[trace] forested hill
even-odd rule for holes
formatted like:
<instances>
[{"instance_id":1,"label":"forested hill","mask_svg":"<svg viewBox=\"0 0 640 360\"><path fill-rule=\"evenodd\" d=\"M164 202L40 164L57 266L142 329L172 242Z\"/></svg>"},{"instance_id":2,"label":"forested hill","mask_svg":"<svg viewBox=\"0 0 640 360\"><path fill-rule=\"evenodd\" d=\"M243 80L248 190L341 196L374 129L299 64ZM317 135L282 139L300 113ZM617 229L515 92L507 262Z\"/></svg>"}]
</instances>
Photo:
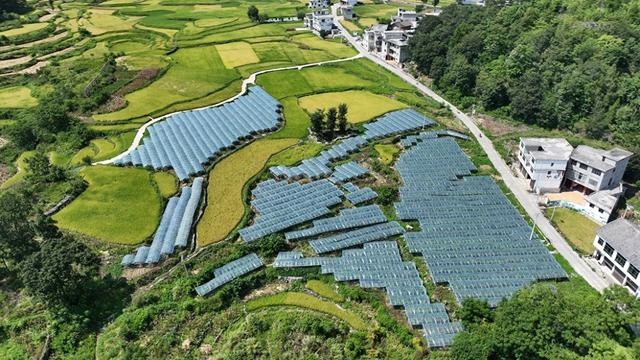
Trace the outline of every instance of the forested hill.
<instances>
[{"instance_id":1,"label":"forested hill","mask_svg":"<svg viewBox=\"0 0 640 360\"><path fill-rule=\"evenodd\" d=\"M450 6L438 17L427 16L422 21L411 43L412 57L419 70L432 78L436 87L452 100L466 107L474 103L488 111L493 111L518 120L551 128L567 129L595 138L604 138L621 145L636 153L640 153L640 0L523 0L507 6L492 1L487 7L465 6Z\"/></svg>"}]
</instances>

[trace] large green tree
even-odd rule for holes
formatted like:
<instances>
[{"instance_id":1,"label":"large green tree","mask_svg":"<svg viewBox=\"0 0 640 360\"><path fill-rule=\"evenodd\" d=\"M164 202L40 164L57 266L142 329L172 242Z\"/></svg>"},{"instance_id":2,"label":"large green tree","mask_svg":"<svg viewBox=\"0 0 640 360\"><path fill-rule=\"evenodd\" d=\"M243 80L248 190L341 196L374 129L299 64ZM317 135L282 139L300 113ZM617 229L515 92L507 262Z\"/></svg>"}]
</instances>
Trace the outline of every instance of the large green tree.
<instances>
[{"instance_id":1,"label":"large green tree","mask_svg":"<svg viewBox=\"0 0 640 360\"><path fill-rule=\"evenodd\" d=\"M70 236L65 236L60 238L48 239L43 240L39 250L31 255L22 262L20 268L20 277L27 291L33 296L48 304L56 306L58 305L67 306L75 304L84 296L84 289L97 275L99 259L87 246Z\"/></svg>"},{"instance_id":2,"label":"large green tree","mask_svg":"<svg viewBox=\"0 0 640 360\"><path fill-rule=\"evenodd\" d=\"M19 263L37 249L37 244L34 239L36 235L36 229L31 221L32 212L33 208L31 199L23 193L12 190L0 193L0 254L6 267Z\"/></svg>"},{"instance_id":3,"label":"large green tree","mask_svg":"<svg viewBox=\"0 0 640 360\"><path fill-rule=\"evenodd\" d=\"M542 359L575 359L581 356L592 356L595 360L601 354L607 354L613 348L632 345L631 336L628 325L635 320L635 310L640 304L637 299L624 294L625 290L621 288L603 296L590 289L580 289L540 284L518 291L511 299L501 302L493 313L489 316L486 306L477 301L466 301L460 313L467 329L456 337L451 351L453 359L525 359L529 360Z\"/></svg>"}]
</instances>

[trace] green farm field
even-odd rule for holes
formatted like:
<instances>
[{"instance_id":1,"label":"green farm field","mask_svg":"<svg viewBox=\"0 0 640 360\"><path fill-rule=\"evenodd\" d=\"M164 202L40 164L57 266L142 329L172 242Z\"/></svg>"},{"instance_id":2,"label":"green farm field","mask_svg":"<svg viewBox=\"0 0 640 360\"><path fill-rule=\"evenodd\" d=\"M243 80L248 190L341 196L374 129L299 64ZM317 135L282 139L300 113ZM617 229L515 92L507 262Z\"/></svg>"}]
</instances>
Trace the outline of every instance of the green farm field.
<instances>
[{"instance_id":1,"label":"green farm field","mask_svg":"<svg viewBox=\"0 0 640 360\"><path fill-rule=\"evenodd\" d=\"M261 171L271 156L296 143L298 139L263 139L250 144L225 158L215 165L209 176L209 184L207 194L207 207L197 227L197 239L200 246L218 242L225 239L235 228L242 219L245 213L245 207L243 195L244 185Z\"/></svg>"},{"instance_id":2,"label":"green farm field","mask_svg":"<svg viewBox=\"0 0 640 360\"><path fill-rule=\"evenodd\" d=\"M384 96L362 91L348 91L344 92L333 92L307 96L300 99L300 106L310 113L318 109L325 110L332 107L336 107L341 103L347 104L349 110L347 116L348 121L355 124L371 120L390 111L402 109L409 106Z\"/></svg>"},{"instance_id":3,"label":"green farm field","mask_svg":"<svg viewBox=\"0 0 640 360\"><path fill-rule=\"evenodd\" d=\"M31 91L28 87L22 86L13 86L15 87L0 88L0 108L21 108L32 107L38 104L37 99L33 97Z\"/></svg>"},{"instance_id":4,"label":"green farm field","mask_svg":"<svg viewBox=\"0 0 640 360\"><path fill-rule=\"evenodd\" d=\"M82 169L82 174L89 185L85 191L69 205L53 216L59 227L74 232L82 233L103 241L120 244L138 244L150 237L154 232L158 224L161 210L161 197L153 183L153 178L148 170L137 168L124 168L105 166L93 166Z\"/></svg>"},{"instance_id":5,"label":"green farm field","mask_svg":"<svg viewBox=\"0 0 640 360\"><path fill-rule=\"evenodd\" d=\"M313 310L333 316L344 321L356 330L365 330L367 326L363 320L358 316L350 311L342 309L335 304L312 296L304 293L292 292L286 292L278 294L267 296L253 300L247 303L247 309L250 311L255 311L261 308L279 306L287 306L296 307Z\"/></svg>"}]
</instances>

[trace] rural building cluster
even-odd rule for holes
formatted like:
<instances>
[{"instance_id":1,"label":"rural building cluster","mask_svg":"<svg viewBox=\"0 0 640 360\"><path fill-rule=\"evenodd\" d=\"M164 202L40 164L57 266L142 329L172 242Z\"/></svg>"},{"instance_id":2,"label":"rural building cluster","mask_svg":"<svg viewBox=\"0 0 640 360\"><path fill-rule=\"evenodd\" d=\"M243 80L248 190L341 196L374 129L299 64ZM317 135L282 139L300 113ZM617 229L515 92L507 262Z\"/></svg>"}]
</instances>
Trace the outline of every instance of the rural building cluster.
<instances>
[{"instance_id":1,"label":"rural building cluster","mask_svg":"<svg viewBox=\"0 0 640 360\"><path fill-rule=\"evenodd\" d=\"M562 200L556 196L549 196L550 199L558 199L560 205L571 207L585 214L602 224L607 223L616 209L620 199L625 191L621 183L626 168L633 153L619 148L608 150L597 149L586 145L580 145L575 148L569 144L566 139L558 138L521 138L517 157L519 162L518 169L526 180L531 190L538 194L569 192L575 192L581 195L572 201Z\"/></svg>"}]
</instances>

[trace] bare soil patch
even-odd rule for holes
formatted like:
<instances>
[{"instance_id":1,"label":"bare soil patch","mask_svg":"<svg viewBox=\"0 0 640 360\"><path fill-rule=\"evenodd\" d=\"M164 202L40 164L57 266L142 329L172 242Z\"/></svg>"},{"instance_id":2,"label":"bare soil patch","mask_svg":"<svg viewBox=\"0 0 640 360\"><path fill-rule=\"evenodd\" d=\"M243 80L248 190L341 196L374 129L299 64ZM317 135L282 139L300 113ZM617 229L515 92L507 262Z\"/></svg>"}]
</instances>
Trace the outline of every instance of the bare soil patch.
<instances>
[{"instance_id":1,"label":"bare soil patch","mask_svg":"<svg viewBox=\"0 0 640 360\"><path fill-rule=\"evenodd\" d=\"M140 71L135 78L123 86L114 93L106 104L100 107L97 111L97 113L106 113L113 112L125 107L128 104L124 97L127 94L144 87L155 79L161 71L157 68L148 68Z\"/></svg>"},{"instance_id":2,"label":"bare soil patch","mask_svg":"<svg viewBox=\"0 0 640 360\"><path fill-rule=\"evenodd\" d=\"M515 124L501 120L495 118L488 115L482 114L477 114L476 118L479 124L486 129L493 137L498 137L516 132L520 132L525 131L530 129L526 125L522 124Z\"/></svg>"},{"instance_id":3,"label":"bare soil patch","mask_svg":"<svg viewBox=\"0 0 640 360\"><path fill-rule=\"evenodd\" d=\"M0 69L11 68L11 67L27 63L32 60L32 57L29 55L21 57L12 59L2 60L0 60Z\"/></svg>"},{"instance_id":4,"label":"bare soil patch","mask_svg":"<svg viewBox=\"0 0 640 360\"><path fill-rule=\"evenodd\" d=\"M12 174L11 170L7 165L1 164L0 165L0 184L4 183L4 182L10 178Z\"/></svg>"}]
</instances>

